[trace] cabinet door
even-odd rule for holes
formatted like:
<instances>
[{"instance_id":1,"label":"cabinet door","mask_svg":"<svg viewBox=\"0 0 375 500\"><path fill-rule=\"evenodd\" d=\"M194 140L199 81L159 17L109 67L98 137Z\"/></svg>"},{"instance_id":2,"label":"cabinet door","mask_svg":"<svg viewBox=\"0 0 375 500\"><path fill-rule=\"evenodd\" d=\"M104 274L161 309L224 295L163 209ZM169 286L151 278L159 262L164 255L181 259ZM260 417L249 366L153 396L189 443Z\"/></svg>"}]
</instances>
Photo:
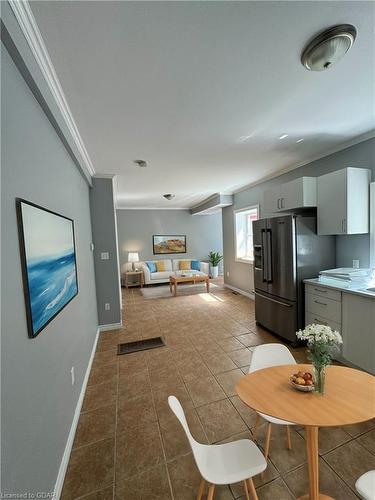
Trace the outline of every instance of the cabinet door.
<instances>
[{"instance_id":1,"label":"cabinet door","mask_svg":"<svg viewBox=\"0 0 375 500\"><path fill-rule=\"evenodd\" d=\"M264 191L263 196L263 211L262 213L266 216L276 212L280 209L280 187L278 186Z\"/></svg>"},{"instance_id":2,"label":"cabinet door","mask_svg":"<svg viewBox=\"0 0 375 500\"><path fill-rule=\"evenodd\" d=\"M347 293L343 293L342 324L343 348L343 355L346 360L365 370L375 374L375 299Z\"/></svg>"},{"instance_id":3,"label":"cabinet door","mask_svg":"<svg viewBox=\"0 0 375 500\"><path fill-rule=\"evenodd\" d=\"M343 169L319 177L317 183L317 219L318 235L337 235L346 233L347 205L347 170Z\"/></svg>"},{"instance_id":4,"label":"cabinet door","mask_svg":"<svg viewBox=\"0 0 375 500\"><path fill-rule=\"evenodd\" d=\"M316 178L310 177L300 177L281 186L281 208L284 210L288 210L305 207L315 207L317 203L316 196L316 187L317 183Z\"/></svg>"}]
</instances>

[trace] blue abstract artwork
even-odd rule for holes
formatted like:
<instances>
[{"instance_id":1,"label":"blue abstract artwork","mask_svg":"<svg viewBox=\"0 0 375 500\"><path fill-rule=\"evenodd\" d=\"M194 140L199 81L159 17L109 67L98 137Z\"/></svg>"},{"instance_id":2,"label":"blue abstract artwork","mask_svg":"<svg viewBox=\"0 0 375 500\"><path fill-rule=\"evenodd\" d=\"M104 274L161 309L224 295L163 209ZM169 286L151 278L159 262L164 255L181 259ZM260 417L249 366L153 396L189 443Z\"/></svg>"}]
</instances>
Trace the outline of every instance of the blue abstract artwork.
<instances>
[{"instance_id":1,"label":"blue abstract artwork","mask_svg":"<svg viewBox=\"0 0 375 500\"><path fill-rule=\"evenodd\" d=\"M19 221L21 254L22 260L27 317L29 337L34 337L77 295L78 291L75 247L74 236L74 226L72 220L26 201L17 199L17 210Z\"/></svg>"}]
</instances>

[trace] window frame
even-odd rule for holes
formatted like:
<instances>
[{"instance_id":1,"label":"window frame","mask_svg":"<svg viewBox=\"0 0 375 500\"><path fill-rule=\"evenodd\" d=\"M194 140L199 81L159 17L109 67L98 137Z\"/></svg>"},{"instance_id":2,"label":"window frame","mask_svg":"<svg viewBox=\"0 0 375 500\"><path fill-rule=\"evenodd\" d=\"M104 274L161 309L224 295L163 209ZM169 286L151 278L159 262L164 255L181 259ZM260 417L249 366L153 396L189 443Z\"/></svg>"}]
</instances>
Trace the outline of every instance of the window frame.
<instances>
[{"instance_id":1,"label":"window frame","mask_svg":"<svg viewBox=\"0 0 375 500\"><path fill-rule=\"evenodd\" d=\"M254 261L254 259L245 259L237 256L237 252L238 248L237 247L237 214L244 212L245 212L256 209L258 218L259 220L260 214L260 206L259 204L255 204L249 206L234 210L233 213L234 236L234 242L235 262L237 262L252 265L253 265Z\"/></svg>"}]
</instances>

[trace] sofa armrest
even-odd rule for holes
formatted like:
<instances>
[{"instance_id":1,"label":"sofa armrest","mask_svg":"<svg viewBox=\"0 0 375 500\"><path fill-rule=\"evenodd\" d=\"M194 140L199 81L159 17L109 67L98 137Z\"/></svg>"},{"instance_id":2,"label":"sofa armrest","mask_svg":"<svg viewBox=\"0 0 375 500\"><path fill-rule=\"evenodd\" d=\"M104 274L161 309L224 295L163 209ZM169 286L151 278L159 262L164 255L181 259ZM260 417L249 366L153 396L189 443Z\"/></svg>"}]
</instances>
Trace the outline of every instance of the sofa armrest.
<instances>
[{"instance_id":1,"label":"sofa armrest","mask_svg":"<svg viewBox=\"0 0 375 500\"><path fill-rule=\"evenodd\" d=\"M207 262L201 262L200 265L200 271L208 275L209 275L209 263Z\"/></svg>"},{"instance_id":2,"label":"sofa armrest","mask_svg":"<svg viewBox=\"0 0 375 500\"><path fill-rule=\"evenodd\" d=\"M144 280L145 284L150 284L151 282L151 273L148 267L145 263L141 263L139 267L141 268L144 274Z\"/></svg>"}]
</instances>

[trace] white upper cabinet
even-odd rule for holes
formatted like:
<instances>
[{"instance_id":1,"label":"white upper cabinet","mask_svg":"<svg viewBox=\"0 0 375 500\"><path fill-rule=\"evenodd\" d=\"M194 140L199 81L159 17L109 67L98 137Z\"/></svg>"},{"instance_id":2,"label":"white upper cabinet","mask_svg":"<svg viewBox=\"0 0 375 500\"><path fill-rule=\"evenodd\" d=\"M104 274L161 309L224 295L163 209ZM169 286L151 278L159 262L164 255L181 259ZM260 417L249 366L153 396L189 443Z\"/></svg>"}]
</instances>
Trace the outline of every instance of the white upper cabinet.
<instances>
[{"instance_id":1,"label":"white upper cabinet","mask_svg":"<svg viewBox=\"0 0 375 500\"><path fill-rule=\"evenodd\" d=\"M369 187L371 175L371 171L367 169L350 167L318 177L317 186L317 200L318 234L323 235L358 234L368 233L369 229Z\"/></svg>"},{"instance_id":2,"label":"white upper cabinet","mask_svg":"<svg viewBox=\"0 0 375 500\"><path fill-rule=\"evenodd\" d=\"M302 177L292 181L264 191L263 198L263 209L265 214L268 214L306 207L315 207L317 203L317 197L316 193L317 189L316 184L316 178L312 177Z\"/></svg>"}]
</instances>

